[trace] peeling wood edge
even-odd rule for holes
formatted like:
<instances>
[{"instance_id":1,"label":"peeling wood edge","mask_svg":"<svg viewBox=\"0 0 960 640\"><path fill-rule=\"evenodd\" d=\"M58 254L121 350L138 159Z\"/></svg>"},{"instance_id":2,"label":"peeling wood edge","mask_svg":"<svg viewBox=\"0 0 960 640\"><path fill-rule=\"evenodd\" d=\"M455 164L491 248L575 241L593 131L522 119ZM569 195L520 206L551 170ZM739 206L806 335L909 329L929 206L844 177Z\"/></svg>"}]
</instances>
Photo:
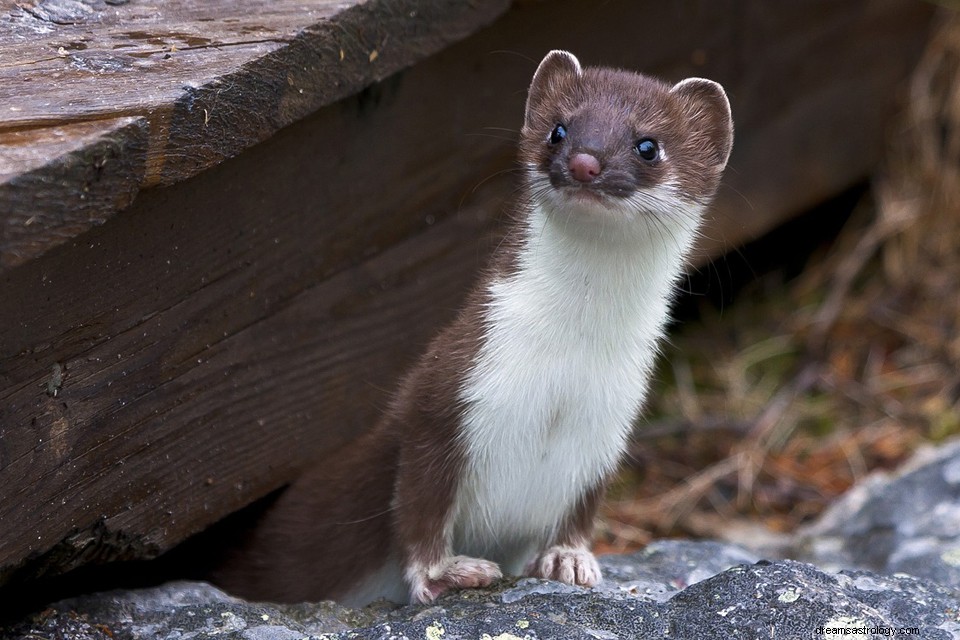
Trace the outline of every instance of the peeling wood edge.
<instances>
[{"instance_id":1,"label":"peeling wood edge","mask_svg":"<svg viewBox=\"0 0 960 640\"><path fill-rule=\"evenodd\" d=\"M105 121L105 131L82 147L63 154L35 169L11 177L0 183L0 210L8 212L0 222L0 273L30 260L96 226L103 223L117 211L129 205L135 196L144 174L149 125L144 118L120 118L113 121ZM30 202L32 206L26 210L14 208L16 202Z\"/></svg>"},{"instance_id":2,"label":"peeling wood edge","mask_svg":"<svg viewBox=\"0 0 960 640\"><path fill-rule=\"evenodd\" d=\"M89 564L99 565L109 562L151 559L160 555L165 549L148 535L132 535L121 527L112 526L107 518L101 518L83 528L74 528L63 539L46 549L30 555L17 564L0 565L0 585L19 583L60 574L64 567L76 568Z\"/></svg>"},{"instance_id":3,"label":"peeling wood edge","mask_svg":"<svg viewBox=\"0 0 960 640\"><path fill-rule=\"evenodd\" d=\"M167 148L161 152L151 148L151 156L177 156L177 165L164 165L160 171L146 176L144 186L165 185L176 183L232 157L318 109L354 94L465 38L505 13L510 5L509 0L469 4L467 12L451 19L447 5L438 9L416 3L400 8L381 2L356 5L338 14L332 19L305 28L286 45L245 64L238 69L197 88L187 88L173 106ZM236 120L218 117L228 110L233 115L241 113L256 119L258 128L247 129L248 136L237 136ZM395 36L414 21L435 26L421 34L409 33L402 42ZM204 144L204 139L217 139L223 144L216 148ZM266 86L263 92L251 91L251 83ZM369 31L370 24L382 26L379 33Z\"/></svg>"}]
</instances>

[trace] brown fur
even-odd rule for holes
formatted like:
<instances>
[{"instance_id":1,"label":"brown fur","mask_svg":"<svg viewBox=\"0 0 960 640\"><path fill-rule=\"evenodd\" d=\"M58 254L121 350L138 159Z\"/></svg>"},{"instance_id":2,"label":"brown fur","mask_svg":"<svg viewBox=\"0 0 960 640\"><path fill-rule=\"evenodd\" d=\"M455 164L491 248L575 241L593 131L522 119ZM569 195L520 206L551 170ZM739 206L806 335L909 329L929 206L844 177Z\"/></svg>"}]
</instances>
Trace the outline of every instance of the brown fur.
<instances>
[{"instance_id":1,"label":"brown fur","mask_svg":"<svg viewBox=\"0 0 960 640\"><path fill-rule=\"evenodd\" d=\"M605 492L608 479L604 479L592 487L587 489L579 500L575 509L568 513L564 521L560 525L554 544L568 546L575 546L584 545L589 547L593 534L594 519Z\"/></svg>"},{"instance_id":2,"label":"brown fur","mask_svg":"<svg viewBox=\"0 0 960 640\"><path fill-rule=\"evenodd\" d=\"M477 291L454 323L443 331L433 342L410 376L403 383L394 410L394 422L403 432L399 468L396 480L396 501L393 521L404 559L429 564L439 561L450 552L444 532L462 473L465 454L456 438L459 419L458 392L464 375L480 345L480 295Z\"/></svg>"}]
</instances>

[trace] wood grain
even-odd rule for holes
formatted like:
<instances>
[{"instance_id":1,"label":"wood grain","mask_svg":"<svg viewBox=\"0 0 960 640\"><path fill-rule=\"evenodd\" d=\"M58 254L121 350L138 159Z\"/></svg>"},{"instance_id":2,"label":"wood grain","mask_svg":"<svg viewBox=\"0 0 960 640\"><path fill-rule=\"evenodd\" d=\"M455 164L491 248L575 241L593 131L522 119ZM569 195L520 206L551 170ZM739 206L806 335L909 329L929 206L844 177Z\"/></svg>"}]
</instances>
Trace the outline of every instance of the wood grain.
<instances>
[{"instance_id":1,"label":"wood grain","mask_svg":"<svg viewBox=\"0 0 960 640\"><path fill-rule=\"evenodd\" d=\"M105 221L112 212L121 210L130 204L136 195L139 178L143 175L146 158L148 124L143 118L127 117L76 123L69 125L7 131L0 131L0 213L0 236L4 248L0 253L0 269L12 266L44 251L52 244L64 242Z\"/></svg>"}]
</instances>

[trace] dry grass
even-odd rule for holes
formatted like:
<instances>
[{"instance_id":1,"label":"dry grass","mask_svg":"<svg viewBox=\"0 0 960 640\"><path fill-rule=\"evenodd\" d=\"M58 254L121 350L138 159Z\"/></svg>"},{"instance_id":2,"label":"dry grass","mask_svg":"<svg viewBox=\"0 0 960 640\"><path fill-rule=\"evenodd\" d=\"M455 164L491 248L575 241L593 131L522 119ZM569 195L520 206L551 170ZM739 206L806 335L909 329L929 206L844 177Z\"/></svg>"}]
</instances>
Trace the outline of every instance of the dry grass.
<instances>
[{"instance_id":1,"label":"dry grass","mask_svg":"<svg viewBox=\"0 0 960 640\"><path fill-rule=\"evenodd\" d=\"M597 546L606 551L639 547L654 537L666 535L723 536L725 529L745 520L759 522L771 530L786 532L817 515L830 501L871 470L896 466L921 443L960 433L960 14L946 15L913 77L906 113L891 139L884 169L842 233L822 255L814 255L800 277L776 287L762 282L720 315L709 312L674 336L662 385L653 394L648 423L640 429L633 464L623 474L606 507Z\"/></svg>"}]
</instances>

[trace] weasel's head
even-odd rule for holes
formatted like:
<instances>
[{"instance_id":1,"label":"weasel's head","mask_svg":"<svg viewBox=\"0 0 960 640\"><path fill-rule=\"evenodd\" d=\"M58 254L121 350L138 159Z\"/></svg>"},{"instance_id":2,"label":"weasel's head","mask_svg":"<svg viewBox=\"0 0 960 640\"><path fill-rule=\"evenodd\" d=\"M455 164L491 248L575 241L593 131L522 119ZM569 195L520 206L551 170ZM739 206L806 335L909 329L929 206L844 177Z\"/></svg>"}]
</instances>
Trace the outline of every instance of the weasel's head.
<instances>
[{"instance_id":1,"label":"weasel's head","mask_svg":"<svg viewBox=\"0 0 960 640\"><path fill-rule=\"evenodd\" d=\"M582 67L576 57L564 51L551 51L540 64L530 85L519 154L527 172L532 201L568 215L633 218L648 215L671 219L693 211L696 218L713 196L732 148L733 126L729 103L722 87L713 81L693 77L672 86L645 75L615 69Z\"/></svg>"}]
</instances>

